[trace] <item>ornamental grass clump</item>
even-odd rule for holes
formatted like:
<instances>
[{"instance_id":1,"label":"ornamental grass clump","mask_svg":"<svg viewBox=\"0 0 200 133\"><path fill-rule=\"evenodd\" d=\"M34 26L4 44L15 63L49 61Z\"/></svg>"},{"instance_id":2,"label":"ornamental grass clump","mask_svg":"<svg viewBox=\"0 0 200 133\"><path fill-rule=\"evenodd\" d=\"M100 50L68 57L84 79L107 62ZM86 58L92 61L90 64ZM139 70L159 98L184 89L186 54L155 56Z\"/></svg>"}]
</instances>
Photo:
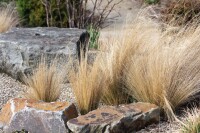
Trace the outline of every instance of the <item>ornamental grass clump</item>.
<instances>
[{"instance_id":1,"label":"ornamental grass clump","mask_svg":"<svg viewBox=\"0 0 200 133\"><path fill-rule=\"evenodd\" d=\"M124 75L125 66L129 65L130 60L132 56L133 56L141 50L145 50L144 46L147 42L155 40L153 39L155 38L151 35L153 34L157 35L157 30L154 26L153 22L145 23L148 22L142 19L138 19L130 24L129 25L127 29L124 28L120 31L118 31L118 34L114 37L109 38L106 43L104 40L104 44L109 47L108 48L108 49L104 54L104 65L103 70L106 74L107 78L106 81L106 85L104 89L102 100L105 104L110 105L117 105L126 103L132 100L130 96L127 93L125 88L128 87L124 84L124 80L125 74Z\"/></svg>"},{"instance_id":2,"label":"ornamental grass clump","mask_svg":"<svg viewBox=\"0 0 200 133\"><path fill-rule=\"evenodd\" d=\"M33 72L31 75L26 76L23 78L22 79L24 83L28 86L28 88L27 92L23 95L27 98L37 100L41 100L47 102L52 102L56 101L59 97L61 92L61 87L64 81L64 77L62 73L62 70L58 69L57 65L57 61L55 60L49 65L45 59L41 59L37 67Z\"/></svg>"},{"instance_id":3,"label":"ornamental grass clump","mask_svg":"<svg viewBox=\"0 0 200 133\"><path fill-rule=\"evenodd\" d=\"M0 33L6 32L7 31L11 28L15 26L19 23L19 20L17 14L15 10L12 6L7 5L6 7L1 7L0 12Z\"/></svg>"},{"instance_id":4,"label":"ornamental grass clump","mask_svg":"<svg viewBox=\"0 0 200 133\"><path fill-rule=\"evenodd\" d=\"M200 43L200 26L196 27L190 26L190 28L187 27L187 29L181 28L175 33L170 31L172 29L168 29L157 31L161 34L156 37L155 41L153 42L147 39L146 42L148 42L145 46L148 50L139 54L132 56L130 63L126 68L126 78L124 79L129 92L136 101L143 102L149 102L155 104L159 106L163 109L169 120L173 120L176 119L174 112L179 106L192 100L200 91L199 87L200 81Z\"/></svg>"},{"instance_id":5,"label":"ornamental grass clump","mask_svg":"<svg viewBox=\"0 0 200 133\"><path fill-rule=\"evenodd\" d=\"M100 66L100 59L96 60L94 63L90 64L88 64L88 57L87 53L85 58L81 58L80 63L78 63L78 65L76 69L75 68L70 70L69 75L69 80L71 84L77 104L81 114L85 114L88 113L88 112L98 108L99 104L102 94L103 88L105 81L106 78L103 73Z\"/></svg>"}]
</instances>

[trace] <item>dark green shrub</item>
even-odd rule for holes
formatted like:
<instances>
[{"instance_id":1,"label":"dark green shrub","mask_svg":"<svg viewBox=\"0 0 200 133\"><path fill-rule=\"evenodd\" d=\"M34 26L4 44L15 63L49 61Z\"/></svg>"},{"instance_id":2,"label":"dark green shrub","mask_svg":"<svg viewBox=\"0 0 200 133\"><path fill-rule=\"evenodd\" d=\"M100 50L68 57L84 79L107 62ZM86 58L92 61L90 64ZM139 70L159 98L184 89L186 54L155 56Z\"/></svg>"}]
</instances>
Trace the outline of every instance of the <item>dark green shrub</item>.
<instances>
[{"instance_id":1,"label":"dark green shrub","mask_svg":"<svg viewBox=\"0 0 200 133\"><path fill-rule=\"evenodd\" d=\"M65 4L62 4L66 1L64 0L60 0L60 3L57 3L57 0L53 0L47 1L49 3L45 3L45 1L37 0L17 0L17 8L20 16L22 20L22 25L32 27L39 26L43 27L43 26L62 27L67 27L67 18Z\"/></svg>"},{"instance_id":2,"label":"dark green shrub","mask_svg":"<svg viewBox=\"0 0 200 133\"><path fill-rule=\"evenodd\" d=\"M49 9L49 17L50 15L49 22L49 26L62 27L68 27L68 18L65 2L67 1L63 0L59 0L59 2L58 4L58 0L52 0L50 1L51 9L50 11Z\"/></svg>"},{"instance_id":3,"label":"dark green shrub","mask_svg":"<svg viewBox=\"0 0 200 133\"><path fill-rule=\"evenodd\" d=\"M45 18L46 20L45 13L45 9L41 2L39 1L41 0L17 0L17 9L22 20L21 24L24 26L34 27L35 26L47 26L46 23Z\"/></svg>"}]
</instances>

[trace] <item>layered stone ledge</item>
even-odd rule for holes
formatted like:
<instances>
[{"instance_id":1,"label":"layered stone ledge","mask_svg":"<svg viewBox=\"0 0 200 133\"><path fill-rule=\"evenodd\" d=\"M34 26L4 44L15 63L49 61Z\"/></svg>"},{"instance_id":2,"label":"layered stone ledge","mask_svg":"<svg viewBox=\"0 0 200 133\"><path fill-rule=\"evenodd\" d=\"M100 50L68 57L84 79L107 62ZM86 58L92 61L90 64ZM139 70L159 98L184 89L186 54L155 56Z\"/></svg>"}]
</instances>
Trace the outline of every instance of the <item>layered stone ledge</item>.
<instances>
[{"instance_id":1,"label":"layered stone ledge","mask_svg":"<svg viewBox=\"0 0 200 133\"><path fill-rule=\"evenodd\" d=\"M127 105L121 105L117 107L111 106L104 107L90 112L88 114L72 119L67 122L67 124L70 130L75 133L123 133L128 133L136 131L143 128L148 125L153 123L157 123L159 120L160 115L160 111L159 107L153 104L138 102L140 103L135 103Z\"/></svg>"}]
</instances>

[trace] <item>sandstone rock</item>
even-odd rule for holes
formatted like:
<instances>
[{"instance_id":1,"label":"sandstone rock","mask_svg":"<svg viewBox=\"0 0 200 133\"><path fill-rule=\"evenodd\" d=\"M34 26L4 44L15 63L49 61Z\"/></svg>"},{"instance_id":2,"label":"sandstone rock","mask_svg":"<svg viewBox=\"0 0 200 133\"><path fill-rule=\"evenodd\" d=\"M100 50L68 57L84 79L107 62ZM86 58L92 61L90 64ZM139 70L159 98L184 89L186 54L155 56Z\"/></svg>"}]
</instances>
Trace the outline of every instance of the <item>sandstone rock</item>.
<instances>
[{"instance_id":1,"label":"sandstone rock","mask_svg":"<svg viewBox=\"0 0 200 133\"><path fill-rule=\"evenodd\" d=\"M0 113L0 124L3 129L6 133L10 133L14 131L20 131L23 129L32 133L64 133L68 132L67 125L66 127L66 122L70 119L77 117L78 115L76 108L74 104L69 104L66 102L57 102L47 103L40 101L30 100L24 99L16 98L8 101L2 109Z\"/></svg>"},{"instance_id":2,"label":"sandstone rock","mask_svg":"<svg viewBox=\"0 0 200 133\"><path fill-rule=\"evenodd\" d=\"M86 30L76 29L59 28L51 27L50 28L44 27L39 27L37 28L14 28L9 31L5 33L0 34L0 71L3 71L10 75L16 79L18 79L21 73L29 73L31 69L29 69L33 67L37 64L36 63L41 56L42 55L44 55L49 61L56 56L61 59L61 63L67 61L67 57L75 55L76 51L76 44L79 39L80 35Z\"/></svg>"},{"instance_id":3,"label":"sandstone rock","mask_svg":"<svg viewBox=\"0 0 200 133\"><path fill-rule=\"evenodd\" d=\"M92 111L85 115L72 119L67 122L67 124L70 130L75 133L128 133L136 131L142 128L143 128L149 124L158 122L159 121L160 111L159 107L156 106L152 104L146 103L132 103L134 104L124 105L120 105L119 107L109 106L105 107Z\"/></svg>"}]
</instances>

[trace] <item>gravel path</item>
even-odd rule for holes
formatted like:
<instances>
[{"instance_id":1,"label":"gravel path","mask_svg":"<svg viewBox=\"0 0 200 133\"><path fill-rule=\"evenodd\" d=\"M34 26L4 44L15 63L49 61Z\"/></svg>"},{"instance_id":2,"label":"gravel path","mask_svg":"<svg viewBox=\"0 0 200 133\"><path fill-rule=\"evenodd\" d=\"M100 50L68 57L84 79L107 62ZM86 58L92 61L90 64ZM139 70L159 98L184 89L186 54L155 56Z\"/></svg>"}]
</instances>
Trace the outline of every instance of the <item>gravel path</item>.
<instances>
[{"instance_id":1,"label":"gravel path","mask_svg":"<svg viewBox=\"0 0 200 133\"><path fill-rule=\"evenodd\" d=\"M10 77L5 74L2 74L1 72L0 77L0 111L3 105L4 104L11 98L16 97L20 97L20 94L27 88L19 82L14 79Z\"/></svg>"},{"instance_id":2,"label":"gravel path","mask_svg":"<svg viewBox=\"0 0 200 133\"><path fill-rule=\"evenodd\" d=\"M75 103L75 98L73 94L73 92L69 83L65 84L62 86L61 94L58 100L59 101L66 101L71 103Z\"/></svg>"}]
</instances>

